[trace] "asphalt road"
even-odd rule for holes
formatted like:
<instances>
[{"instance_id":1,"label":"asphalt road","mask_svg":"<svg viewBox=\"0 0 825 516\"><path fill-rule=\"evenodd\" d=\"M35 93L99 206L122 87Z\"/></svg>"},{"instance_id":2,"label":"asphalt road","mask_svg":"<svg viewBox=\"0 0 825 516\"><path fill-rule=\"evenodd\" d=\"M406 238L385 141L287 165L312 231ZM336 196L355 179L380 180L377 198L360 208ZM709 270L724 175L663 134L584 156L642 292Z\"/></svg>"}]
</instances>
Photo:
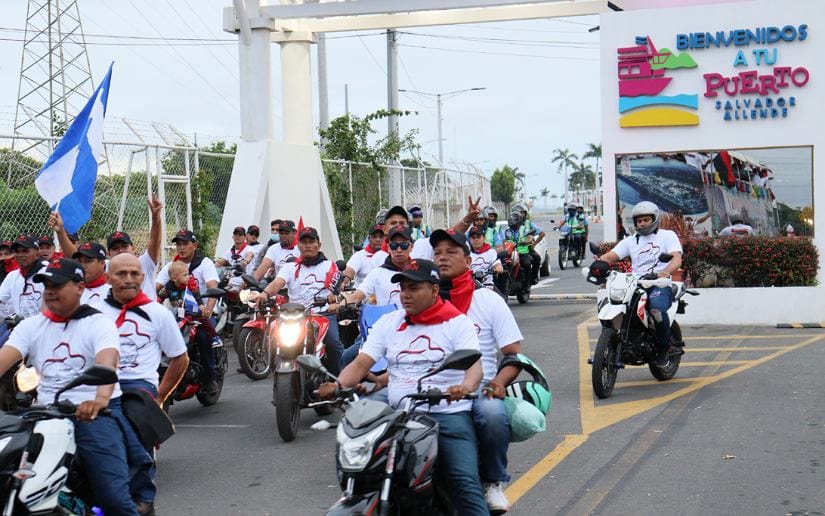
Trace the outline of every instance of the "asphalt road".
<instances>
[{"instance_id":1,"label":"asphalt road","mask_svg":"<svg viewBox=\"0 0 825 516\"><path fill-rule=\"evenodd\" d=\"M688 348L682 366L673 382L656 382L646 368L623 369L612 398L598 402L593 398L587 361L599 332L591 302L535 299L526 305L510 304L524 334L526 352L542 366L551 384L554 398L546 432L526 442L513 444L509 453L512 481L507 492L514 504L510 514L825 514L825 419L820 362L825 360L825 330L778 330L773 328L724 326L683 328ZM340 495L334 471L334 430L314 431L308 427L319 419L312 411L305 411L298 439L284 444L276 434L270 380L254 382L237 373L233 362L219 404L205 409L193 399L171 407L178 433L159 450L157 514L322 514ZM559 271L555 266L551 277L561 278L536 293L590 293L578 270Z\"/></svg>"}]
</instances>

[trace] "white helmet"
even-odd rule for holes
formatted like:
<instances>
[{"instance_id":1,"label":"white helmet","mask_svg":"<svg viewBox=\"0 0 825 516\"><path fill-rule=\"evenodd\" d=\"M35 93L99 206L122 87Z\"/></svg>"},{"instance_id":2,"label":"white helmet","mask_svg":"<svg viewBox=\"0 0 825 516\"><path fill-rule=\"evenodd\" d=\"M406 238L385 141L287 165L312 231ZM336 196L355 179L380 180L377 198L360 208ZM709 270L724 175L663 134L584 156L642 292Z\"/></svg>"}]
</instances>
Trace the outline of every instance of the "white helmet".
<instances>
[{"instance_id":1,"label":"white helmet","mask_svg":"<svg viewBox=\"0 0 825 516\"><path fill-rule=\"evenodd\" d=\"M648 201L643 201L636 204L633 209L631 214L637 234L644 236L654 233L658 229L660 217L660 211L658 207L655 203ZM636 218L645 215L649 215L653 217L653 222L648 226L644 228L638 228L636 225Z\"/></svg>"}]
</instances>

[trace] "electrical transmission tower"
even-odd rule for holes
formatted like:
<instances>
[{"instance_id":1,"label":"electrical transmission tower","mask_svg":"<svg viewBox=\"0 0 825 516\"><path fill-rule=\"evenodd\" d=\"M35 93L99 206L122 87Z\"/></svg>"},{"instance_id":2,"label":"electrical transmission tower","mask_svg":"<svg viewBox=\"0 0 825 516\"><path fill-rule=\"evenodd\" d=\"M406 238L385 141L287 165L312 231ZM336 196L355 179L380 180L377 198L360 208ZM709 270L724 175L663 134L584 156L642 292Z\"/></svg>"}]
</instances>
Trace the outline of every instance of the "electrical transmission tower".
<instances>
[{"instance_id":1,"label":"electrical transmission tower","mask_svg":"<svg viewBox=\"0 0 825 516\"><path fill-rule=\"evenodd\" d=\"M61 136L68 126L83 107L94 89L77 0L28 0L28 6L14 126L15 134L51 136Z\"/></svg>"}]
</instances>

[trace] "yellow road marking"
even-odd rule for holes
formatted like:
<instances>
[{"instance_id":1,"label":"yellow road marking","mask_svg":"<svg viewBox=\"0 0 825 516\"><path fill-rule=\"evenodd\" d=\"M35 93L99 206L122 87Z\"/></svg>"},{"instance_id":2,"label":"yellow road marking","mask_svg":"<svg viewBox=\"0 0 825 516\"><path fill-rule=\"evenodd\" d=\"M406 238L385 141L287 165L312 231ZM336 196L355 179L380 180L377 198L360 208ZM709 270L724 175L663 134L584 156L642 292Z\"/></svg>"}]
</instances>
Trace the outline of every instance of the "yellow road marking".
<instances>
[{"instance_id":1,"label":"yellow road marking","mask_svg":"<svg viewBox=\"0 0 825 516\"><path fill-rule=\"evenodd\" d=\"M656 385L666 385L676 383L691 383L701 379L697 377L691 378L676 378L663 382L655 379L647 380L623 382L618 382L613 386L616 388L625 388L645 386Z\"/></svg>"},{"instance_id":2,"label":"yellow road marking","mask_svg":"<svg viewBox=\"0 0 825 516\"><path fill-rule=\"evenodd\" d=\"M706 340L739 340L762 339L783 339L794 338L792 339L811 337L819 335L814 333L796 335L796 334L787 333L783 334L777 334L773 335L769 334L759 335L745 335L711 336L691 336L683 337L683 340L687 341ZM595 343L599 339L595 338L594 339L590 339L587 341ZM601 325L589 325L589 327L597 327ZM740 350L745 348L736 348Z\"/></svg>"},{"instance_id":3,"label":"yellow road marking","mask_svg":"<svg viewBox=\"0 0 825 516\"><path fill-rule=\"evenodd\" d=\"M554 468L588 439L588 435L575 434L571 435L565 435L564 440L560 443L547 455L508 487L505 493L511 504L515 504L521 497L531 489Z\"/></svg>"},{"instance_id":4,"label":"yellow road marking","mask_svg":"<svg viewBox=\"0 0 825 516\"><path fill-rule=\"evenodd\" d=\"M776 351L784 348L786 346L755 346L757 347L749 346L743 347L735 347L731 348L727 347L698 347L700 348L687 347L683 348L685 353L694 352L728 352L751 351Z\"/></svg>"},{"instance_id":5,"label":"yellow road marking","mask_svg":"<svg viewBox=\"0 0 825 516\"><path fill-rule=\"evenodd\" d=\"M721 360L719 361L704 361L682 362L680 363L680 367L695 367L711 366L734 365L748 364L753 360Z\"/></svg>"}]
</instances>

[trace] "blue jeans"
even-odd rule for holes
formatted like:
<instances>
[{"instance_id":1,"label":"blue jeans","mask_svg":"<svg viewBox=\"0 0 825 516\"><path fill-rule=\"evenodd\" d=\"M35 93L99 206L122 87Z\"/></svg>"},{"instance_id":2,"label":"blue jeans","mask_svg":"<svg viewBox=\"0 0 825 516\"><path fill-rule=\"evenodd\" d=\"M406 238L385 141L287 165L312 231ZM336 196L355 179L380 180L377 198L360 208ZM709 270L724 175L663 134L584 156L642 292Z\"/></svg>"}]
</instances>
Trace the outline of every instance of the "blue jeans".
<instances>
[{"instance_id":1,"label":"blue jeans","mask_svg":"<svg viewBox=\"0 0 825 516\"><path fill-rule=\"evenodd\" d=\"M489 511L483 494L479 475L478 454L478 443L471 413L469 411L454 413L432 413L428 415L439 423L438 447L438 468L441 474L448 484L452 499L458 514L465 516L473 515L484 516L489 516Z\"/></svg>"},{"instance_id":2,"label":"blue jeans","mask_svg":"<svg viewBox=\"0 0 825 516\"><path fill-rule=\"evenodd\" d=\"M341 362L341 369L343 369L353 361L357 357L364 342L362 336L359 335L351 346L343 351Z\"/></svg>"},{"instance_id":3,"label":"blue jeans","mask_svg":"<svg viewBox=\"0 0 825 516\"><path fill-rule=\"evenodd\" d=\"M479 445L480 472L481 480L489 483L510 481L510 477L507 472L507 454L509 446L510 436L509 420L503 401L497 398L489 399L480 391L479 398L473 401L472 413L478 437Z\"/></svg>"},{"instance_id":4,"label":"blue jeans","mask_svg":"<svg viewBox=\"0 0 825 516\"><path fill-rule=\"evenodd\" d=\"M133 431L137 446L144 450L153 460L151 464L145 465L139 468L130 481L130 491L134 499L141 502L154 502L156 495L156 487L154 480L156 473L156 465L154 461L154 448L143 448L135 431ZM151 383L144 380L120 380L121 391L134 390L145 390L157 398L157 388ZM132 440L127 438L130 450L135 446Z\"/></svg>"},{"instance_id":5,"label":"blue jeans","mask_svg":"<svg viewBox=\"0 0 825 516\"><path fill-rule=\"evenodd\" d=\"M667 311L672 306L673 300L673 293L671 288L655 287L648 293L648 307L656 322L656 338L657 344L660 349L667 349L670 345L670 323Z\"/></svg>"},{"instance_id":6,"label":"blue jeans","mask_svg":"<svg viewBox=\"0 0 825 516\"><path fill-rule=\"evenodd\" d=\"M329 327L323 341L325 347L327 363L326 366L331 373L336 376L340 373L341 367L342 356L344 352L343 346L340 341L338 323L336 315L332 314L325 317L329 322Z\"/></svg>"},{"instance_id":7,"label":"blue jeans","mask_svg":"<svg viewBox=\"0 0 825 516\"><path fill-rule=\"evenodd\" d=\"M85 474L95 498L95 504L102 508L105 514L118 515L137 515L135 504L130 493L128 452L124 430L129 424L121 412L121 400L118 398L110 400L109 407L112 416L100 416L90 422L82 422L73 418L77 451L85 466Z\"/></svg>"}]
</instances>

